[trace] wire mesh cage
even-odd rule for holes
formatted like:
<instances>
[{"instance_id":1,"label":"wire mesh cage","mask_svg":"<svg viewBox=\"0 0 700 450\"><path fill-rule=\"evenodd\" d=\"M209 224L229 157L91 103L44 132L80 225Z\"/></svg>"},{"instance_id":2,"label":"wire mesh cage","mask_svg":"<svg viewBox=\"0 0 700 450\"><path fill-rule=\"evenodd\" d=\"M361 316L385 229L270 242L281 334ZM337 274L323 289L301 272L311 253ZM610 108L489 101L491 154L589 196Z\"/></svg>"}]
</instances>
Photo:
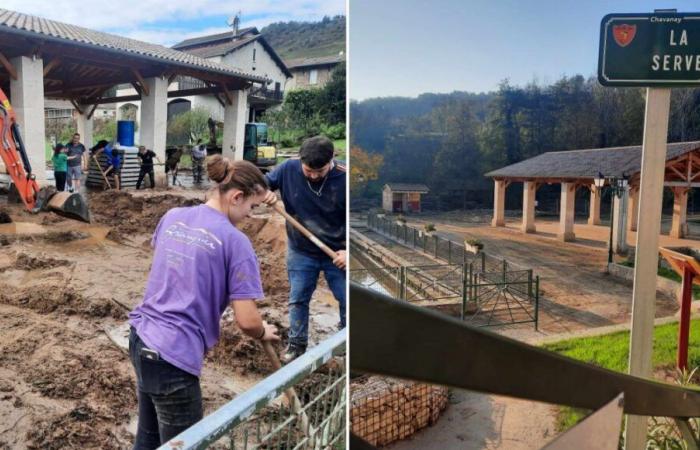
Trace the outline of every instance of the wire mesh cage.
<instances>
[{"instance_id":1,"label":"wire mesh cage","mask_svg":"<svg viewBox=\"0 0 700 450\"><path fill-rule=\"evenodd\" d=\"M347 392L346 387L347 376L344 357L347 338L345 330L341 330L277 371L162 446L161 450L216 449L345 449Z\"/></svg>"}]
</instances>

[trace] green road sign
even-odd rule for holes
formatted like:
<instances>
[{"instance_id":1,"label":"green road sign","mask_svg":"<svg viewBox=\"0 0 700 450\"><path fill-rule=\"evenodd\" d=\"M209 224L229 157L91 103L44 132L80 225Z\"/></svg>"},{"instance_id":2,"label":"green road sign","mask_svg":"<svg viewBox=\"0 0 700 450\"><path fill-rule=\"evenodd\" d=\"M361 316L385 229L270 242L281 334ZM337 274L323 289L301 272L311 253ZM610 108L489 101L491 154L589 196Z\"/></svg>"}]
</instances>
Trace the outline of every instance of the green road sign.
<instances>
[{"instance_id":1,"label":"green road sign","mask_svg":"<svg viewBox=\"0 0 700 450\"><path fill-rule=\"evenodd\" d=\"M645 86L668 87L693 86L700 85L700 13L678 13L661 12L644 14L608 14L601 21L598 73L598 78L601 84L609 86Z\"/></svg>"}]
</instances>

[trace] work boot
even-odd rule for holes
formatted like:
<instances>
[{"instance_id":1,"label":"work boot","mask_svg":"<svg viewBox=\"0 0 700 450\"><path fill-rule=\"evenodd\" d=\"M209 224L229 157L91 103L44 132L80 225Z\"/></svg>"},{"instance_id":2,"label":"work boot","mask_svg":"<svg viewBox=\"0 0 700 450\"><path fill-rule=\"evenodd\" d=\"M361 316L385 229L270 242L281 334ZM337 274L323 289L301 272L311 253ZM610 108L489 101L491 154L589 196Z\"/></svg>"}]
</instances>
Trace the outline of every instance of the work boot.
<instances>
[{"instance_id":1,"label":"work boot","mask_svg":"<svg viewBox=\"0 0 700 450\"><path fill-rule=\"evenodd\" d=\"M289 343L289 344L282 357L282 361L285 365L289 363L306 352L306 346L304 345Z\"/></svg>"}]
</instances>

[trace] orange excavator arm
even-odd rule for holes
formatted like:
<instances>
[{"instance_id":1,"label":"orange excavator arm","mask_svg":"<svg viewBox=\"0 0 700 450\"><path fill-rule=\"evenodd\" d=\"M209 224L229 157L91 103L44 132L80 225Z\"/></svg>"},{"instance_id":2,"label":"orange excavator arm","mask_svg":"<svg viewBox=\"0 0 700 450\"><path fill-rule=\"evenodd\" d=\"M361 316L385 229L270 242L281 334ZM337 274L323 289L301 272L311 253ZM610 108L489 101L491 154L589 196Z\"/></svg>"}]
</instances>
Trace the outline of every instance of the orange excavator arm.
<instances>
[{"instance_id":1,"label":"orange excavator arm","mask_svg":"<svg viewBox=\"0 0 700 450\"><path fill-rule=\"evenodd\" d=\"M57 192L52 188L46 188L40 189L35 179L28 156L17 125L15 113L4 92L0 88L0 155L15 187L26 208L31 212L36 213L42 210L49 209L65 216L87 222L90 221L89 211L80 194L70 194L66 192Z\"/></svg>"},{"instance_id":2,"label":"orange excavator arm","mask_svg":"<svg viewBox=\"0 0 700 450\"><path fill-rule=\"evenodd\" d=\"M4 92L0 88L0 129L1 133L0 142L0 155L9 174L24 204L29 211L35 211L37 204L37 197L39 193L39 188L32 173L31 165L22 141L16 121L15 113L10 104Z\"/></svg>"}]
</instances>

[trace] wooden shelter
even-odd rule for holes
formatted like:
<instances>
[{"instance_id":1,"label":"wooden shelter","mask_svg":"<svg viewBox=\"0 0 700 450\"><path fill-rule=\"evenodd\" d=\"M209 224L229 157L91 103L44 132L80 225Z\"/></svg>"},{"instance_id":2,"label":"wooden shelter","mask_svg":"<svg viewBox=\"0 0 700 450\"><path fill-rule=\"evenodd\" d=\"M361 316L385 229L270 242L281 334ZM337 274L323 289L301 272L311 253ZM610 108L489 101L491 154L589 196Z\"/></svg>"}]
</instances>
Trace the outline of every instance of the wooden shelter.
<instances>
[{"instance_id":1,"label":"wooden shelter","mask_svg":"<svg viewBox=\"0 0 700 450\"><path fill-rule=\"evenodd\" d=\"M383 189L383 209L388 212L415 213L421 212L421 194L427 194L429 191L428 187L422 184L394 183L386 183Z\"/></svg>"},{"instance_id":2,"label":"wooden shelter","mask_svg":"<svg viewBox=\"0 0 700 450\"><path fill-rule=\"evenodd\" d=\"M629 176L628 201L626 211L620 206L625 203L615 198L615 218L627 219L627 229L633 231L637 229L642 146L621 147L550 152L489 172L485 176L493 178L495 185L493 226L504 226L505 189L513 182L524 182L523 199L522 232L535 233L535 199L537 188L544 184L561 184L559 239L566 241L575 239L574 228L574 206L576 189L583 188L590 191L590 212L588 223L592 225L600 225L600 207L601 189L594 186L594 180L600 172L606 177ZM673 221L670 233L672 237L681 238L687 236L687 210L688 192L694 187L700 187L700 141L694 142L671 143L667 145L666 165L664 186L672 190L674 195Z\"/></svg>"},{"instance_id":3,"label":"wooden shelter","mask_svg":"<svg viewBox=\"0 0 700 450\"><path fill-rule=\"evenodd\" d=\"M164 160L167 119L167 97L213 94L225 109L223 152L236 159L243 159L244 128L247 117L247 90L255 83L268 83L268 78L257 74L249 73L190 54L162 46L8 10L0 9L0 86L9 96L21 127L31 162L38 180L42 181L45 164L44 147L44 98L68 99L78 112L78 129L85 145L90 146L92 137L92 116L98 104L140 100L142 104L140 122L141 144L155 151ZM205 83L203 88L168 90L168 86L184 77L194 78ZM124 84L133 85L138 95L114 97L115 87Z\"/></svg>"}]
</instances>

